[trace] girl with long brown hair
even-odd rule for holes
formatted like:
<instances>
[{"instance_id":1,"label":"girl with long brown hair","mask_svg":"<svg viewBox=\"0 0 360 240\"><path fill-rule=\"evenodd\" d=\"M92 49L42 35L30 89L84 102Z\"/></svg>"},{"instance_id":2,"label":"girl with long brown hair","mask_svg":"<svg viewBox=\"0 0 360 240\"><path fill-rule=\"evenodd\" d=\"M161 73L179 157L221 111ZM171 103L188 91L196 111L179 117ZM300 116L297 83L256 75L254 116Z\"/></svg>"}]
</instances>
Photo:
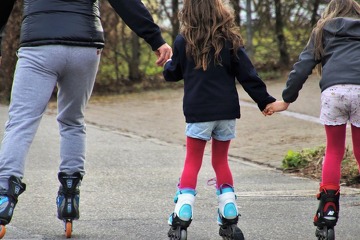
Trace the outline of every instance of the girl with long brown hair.
<instances>
[{"instance_id":1,"label":"girl with long brown hair","mask_svg":"<svg viewBox=\"0 0 360 240\"><path fill-rule=\"evenodd\" d=\"M184 88L183 109L186 121L186 155L185 162L175 198L175 209L169 219L170 228L168 235L170 239L186 239L187 230L192 220L196 191L197 177L201 167L206 143L212 139L211 150L211 157L212 165L216 175L216 184L218 200L218 223L220 227L219 234L225 239L233 239L240 240L244 239L244 235L237 225L239 213L237 209L233 178L228 162L228 151L231 139L235 138L235 127L236 119L240 117L240 107L235 78L243 87L256 103L261 111L270 103L276 100L267 93L265 84L259 77L244 49L244 45L239 29L236 25L232 13L222 0L184 0L184 5L179 15L181 26L181 30L174 43L174 54L165 65L163 73L166 81L177 81L184 80Z\"/></svg>"},{"instance_id":2,"label":"girl with long brown hair","mask_svg":"<svg viewBox=\"0 0 360 240\"><path fill-rule=\"evenodd\" d=\"M350 122L351 128L354 154L360 168L360 67L360 6L355 0L331 0L313 30L309 41L289 75L285 88L282 95L284 101L279 101L268 106L265 112L270 115L274 112L286 110L290 104L296 100L303 85L317 65L321 75L320 85L321 91L321 107L320 120L325 127L326 137L326 150L322 168L322 177L318 196L319 206L314 217L314 224L317 228L316 235L319 239L335 239L334 227L338 222L339 209L341 165L345 151L346 130L347 122Z\"/></svg>"}]
</instances>

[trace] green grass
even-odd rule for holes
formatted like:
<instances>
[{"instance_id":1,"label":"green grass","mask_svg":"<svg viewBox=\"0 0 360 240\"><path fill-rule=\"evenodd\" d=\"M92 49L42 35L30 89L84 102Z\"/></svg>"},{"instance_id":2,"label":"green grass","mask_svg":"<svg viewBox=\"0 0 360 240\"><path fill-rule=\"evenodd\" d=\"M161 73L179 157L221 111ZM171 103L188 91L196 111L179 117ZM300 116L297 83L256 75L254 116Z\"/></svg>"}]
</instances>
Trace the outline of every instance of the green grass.
<instances>
[{"instance_id":1,"label":"green grass","mask_svg":"<svg viewBox=\"0 0 360 240\"><path fill-rule=\"evenodd\" d=\"M311 149L304 149L300 151L295 151L289 150L285 156L282 162L282 167L284 172L288 172L295 173L302 176L319 180L319 182L321 178L322 164L325 153L325 146L322 145ZM360 178L357 163L352 151L347 147L344 156L341 167L341 184L344 185L360 188Z\"/></svg>"}]
</instances>

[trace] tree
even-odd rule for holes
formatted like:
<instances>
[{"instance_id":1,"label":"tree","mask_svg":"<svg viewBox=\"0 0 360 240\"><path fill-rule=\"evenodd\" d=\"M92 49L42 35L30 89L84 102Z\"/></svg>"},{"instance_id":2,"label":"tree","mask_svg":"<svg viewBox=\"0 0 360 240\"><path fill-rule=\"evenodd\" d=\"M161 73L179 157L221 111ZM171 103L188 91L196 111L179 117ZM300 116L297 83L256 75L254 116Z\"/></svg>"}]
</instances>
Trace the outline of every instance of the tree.
<instances>
[{"instance_id":1,"label":"tree","mask_svg":"<svg viewBox=\"0 0 360 240\"><path fill-rule=\"evenodd\" d=\"M103 2L100 6L101 13L105 37L105 48L103 49L101 61L94 90L100 92L121 92L127 86L144 81L144 71L149 62L154 60L150 57L145 57L153 54L149 46L133 32L128 27L121 19L112 8L108 2ZM153 2L147 7L150 9L154 9Z\"/></svg>"},{"instance_id":2,"label":"tree","mask_svg":"<svg viewBox=\"0 0 360 240\"><path fill-rule=\"evenodd\" d=\"M274 0L275 6L275 15L276 21L275 28L275 32L278 44L278 47L280 55L279 64L281 68L285 68L289 66L290 60L287 47L286 39L284 35L284 23L282 17L282 13L281 0Z\"/></svg>"},{"instance_id":3,"label":"tree","mask_svg":"<svg viewBox=\"0 0 360 240\"><path fill-rule=\"evenodd\" d=\"M130 56L129 56L131 60L128 62L129 72L129 79L136 82L141 82L142 78L141 80L140 61L140 46L139 37L133 32L131 32L131 52Z\"/></svg>"},{"instance_id":4,"label":"tree","mask_svg":"<svg viewBox=\"0 0 360 240\"><path fill-rule=\"evenodd\" d=\"M252 17L252 13L251 0L246 0L246 20L247 18L246 25L246 42L247 52L250 58L253 59L254 54L253 43L253 34Z\"/></svg>"},{"instance_id":5,"label":"tree","mask_svg":"<svg viewBox=\"0 0 360 240\"><path fill-rule=\"evenodd\" d=\"M171 28L171 33L170 33L173 43L180 30L180 23L178 17L180 1L178 0L170 0L171 5L166 4L170 1L165 0L160 0L162 6L164 11L165 15L170 22Z\"/></svg>"},{"instance_id":6,"label":"tree","mask_svg":"<svg viewBox=\"0 0 360 240\"><path fill-rule=\"evenodd\" d=\"M313 27L316 23L318 19L318 11L321 0L314 0L313 3L313 9L311 17L311 24Z\"/></svg>"},{"instance_id":7,"label":"tree","mask_svg":"<svg viewBox=\"0 0 360 240\"><path fill-rule=\"evenodd\" d=\"M241 26L241 20L240 15L241 11L240 0L232 0L230 1L234 10L235 22L239 25L237 26Z\"/></svg>"},{"instance_id":8,"label":"tree","mask_svg":"<svg viewBox=\"0 0 360 240\"><path fill-rule=\"evenodd\" d=\"M16 52L19 46L20 31L20 27L22 18L22 12L23 0L16 1L16 2L12 12L10 16L4 32L4 36L2 44L2 63L0 67L0 98L9 101L10 99L11 90L13 79L14 71L17 59Z\"/></svg>"}]
</instances>

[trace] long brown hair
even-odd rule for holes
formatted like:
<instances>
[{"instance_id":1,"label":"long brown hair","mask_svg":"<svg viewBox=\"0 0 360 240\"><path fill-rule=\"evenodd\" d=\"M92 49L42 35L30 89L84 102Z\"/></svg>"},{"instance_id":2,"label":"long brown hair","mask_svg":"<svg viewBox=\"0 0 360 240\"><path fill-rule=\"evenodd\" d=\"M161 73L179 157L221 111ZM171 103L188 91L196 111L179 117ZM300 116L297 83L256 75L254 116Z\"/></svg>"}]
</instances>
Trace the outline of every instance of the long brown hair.
<instances>
[{"instance_id":1,"label":"long brown hair","mask_svg":"<svg viewBox=\"0 0 360 240\"><path fill-rule=\"evenodd\" d=\"M214 60L215 64L221 64L220 52L224 46L226 40L230 41L235 52L241 47L243 46L243 41L241 36L239 27L236 26L233 14L232 13L223 2L223 0L184 0L183 7L179 13L179 18L181 25L180 32L187 41L186 50L187 55L193 57L197 69L201 69L206 70L211 59L209 59L209 53L214 49Z\"/></svg>"},{"instance_id":2,"label":"long brown hair","mask_svg":"<svg viewBox=\"0 0 360 240\"><path fill-rule=\"evenodd\" d=\"M313 30L312 34L314 38L314 55L316 60L320 60L324 54L323 41L323 28L328 22L334 18L339 17L360 18L360 5L356 1L352 0L331 0L328 5L325 9ZM320 63L318 66L318 72L321 74L322 67Z\"/></svg>"}]
</instances>

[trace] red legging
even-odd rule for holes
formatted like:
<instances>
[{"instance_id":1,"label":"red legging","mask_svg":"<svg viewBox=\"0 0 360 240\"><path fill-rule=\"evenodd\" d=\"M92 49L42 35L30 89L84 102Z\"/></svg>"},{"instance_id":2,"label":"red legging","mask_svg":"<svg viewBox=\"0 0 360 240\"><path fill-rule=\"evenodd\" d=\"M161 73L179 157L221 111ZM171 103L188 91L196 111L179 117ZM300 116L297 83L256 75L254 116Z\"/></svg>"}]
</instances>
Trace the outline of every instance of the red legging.
<instances>
[{"instance_id":1,"label":"red legging","mask_svg":"<svg viewBox=\"0 0 360 240\"><path fill-rule=\"evenodd\" d=\"M341 163L343 159L345 151L346 128L346 124L342 125L334 126L325 125L326 137L327 138L326 147L325 157L322 170L322 179L321 186L332 185L339 185L341 176ZM352 136L353 146L353 151L359 167L360 169L360 128L351 125Z\"/></svg>"},{"instance_id":2,"label":"red legging","mask_svg":"<svg viewBox=\"0 0 360 240\"><path fill-rule=\"evenodd\" d=\"M179 188L182 189L187 188L196 189L198 173L199 173L202 163L206 141L189 137L187 137L186 146L186 155L184 167L180 180ZM216 174L217 182L217 188L223 184L228 184L233 186L233 180L231 172L228 163L228 152L230 141L220 141L213 139L212 142L212 164Z\"/></svg>"},{"instance_id":3,"label":"red legging","mask_svg":"<svg viewBox=\"0 0 360 240\"><path fill-rule=\"evenodd\" d=\"M206 141L204 140L187 137L186 142L186 155L185 159L184 168L180 179L179 188L182 189L188 188L192 189L196 189L197 179L202 163L203 156L205 147L206 145Z\"/></svg>"},{"instance_id":4,"label":"red legging","mask_svg":"<svg viewBox=\"0 0 360 240\"><path fill-rule=\"evenodd\" d=\"M225 184L232 186L233 186L233 179L231 171L228 162L228 152L230 144L230 141L220 141L213 139L212 144L212 165L216 175L216 185L217 189L221 186Z\"/></svg>"}]
</instances>

